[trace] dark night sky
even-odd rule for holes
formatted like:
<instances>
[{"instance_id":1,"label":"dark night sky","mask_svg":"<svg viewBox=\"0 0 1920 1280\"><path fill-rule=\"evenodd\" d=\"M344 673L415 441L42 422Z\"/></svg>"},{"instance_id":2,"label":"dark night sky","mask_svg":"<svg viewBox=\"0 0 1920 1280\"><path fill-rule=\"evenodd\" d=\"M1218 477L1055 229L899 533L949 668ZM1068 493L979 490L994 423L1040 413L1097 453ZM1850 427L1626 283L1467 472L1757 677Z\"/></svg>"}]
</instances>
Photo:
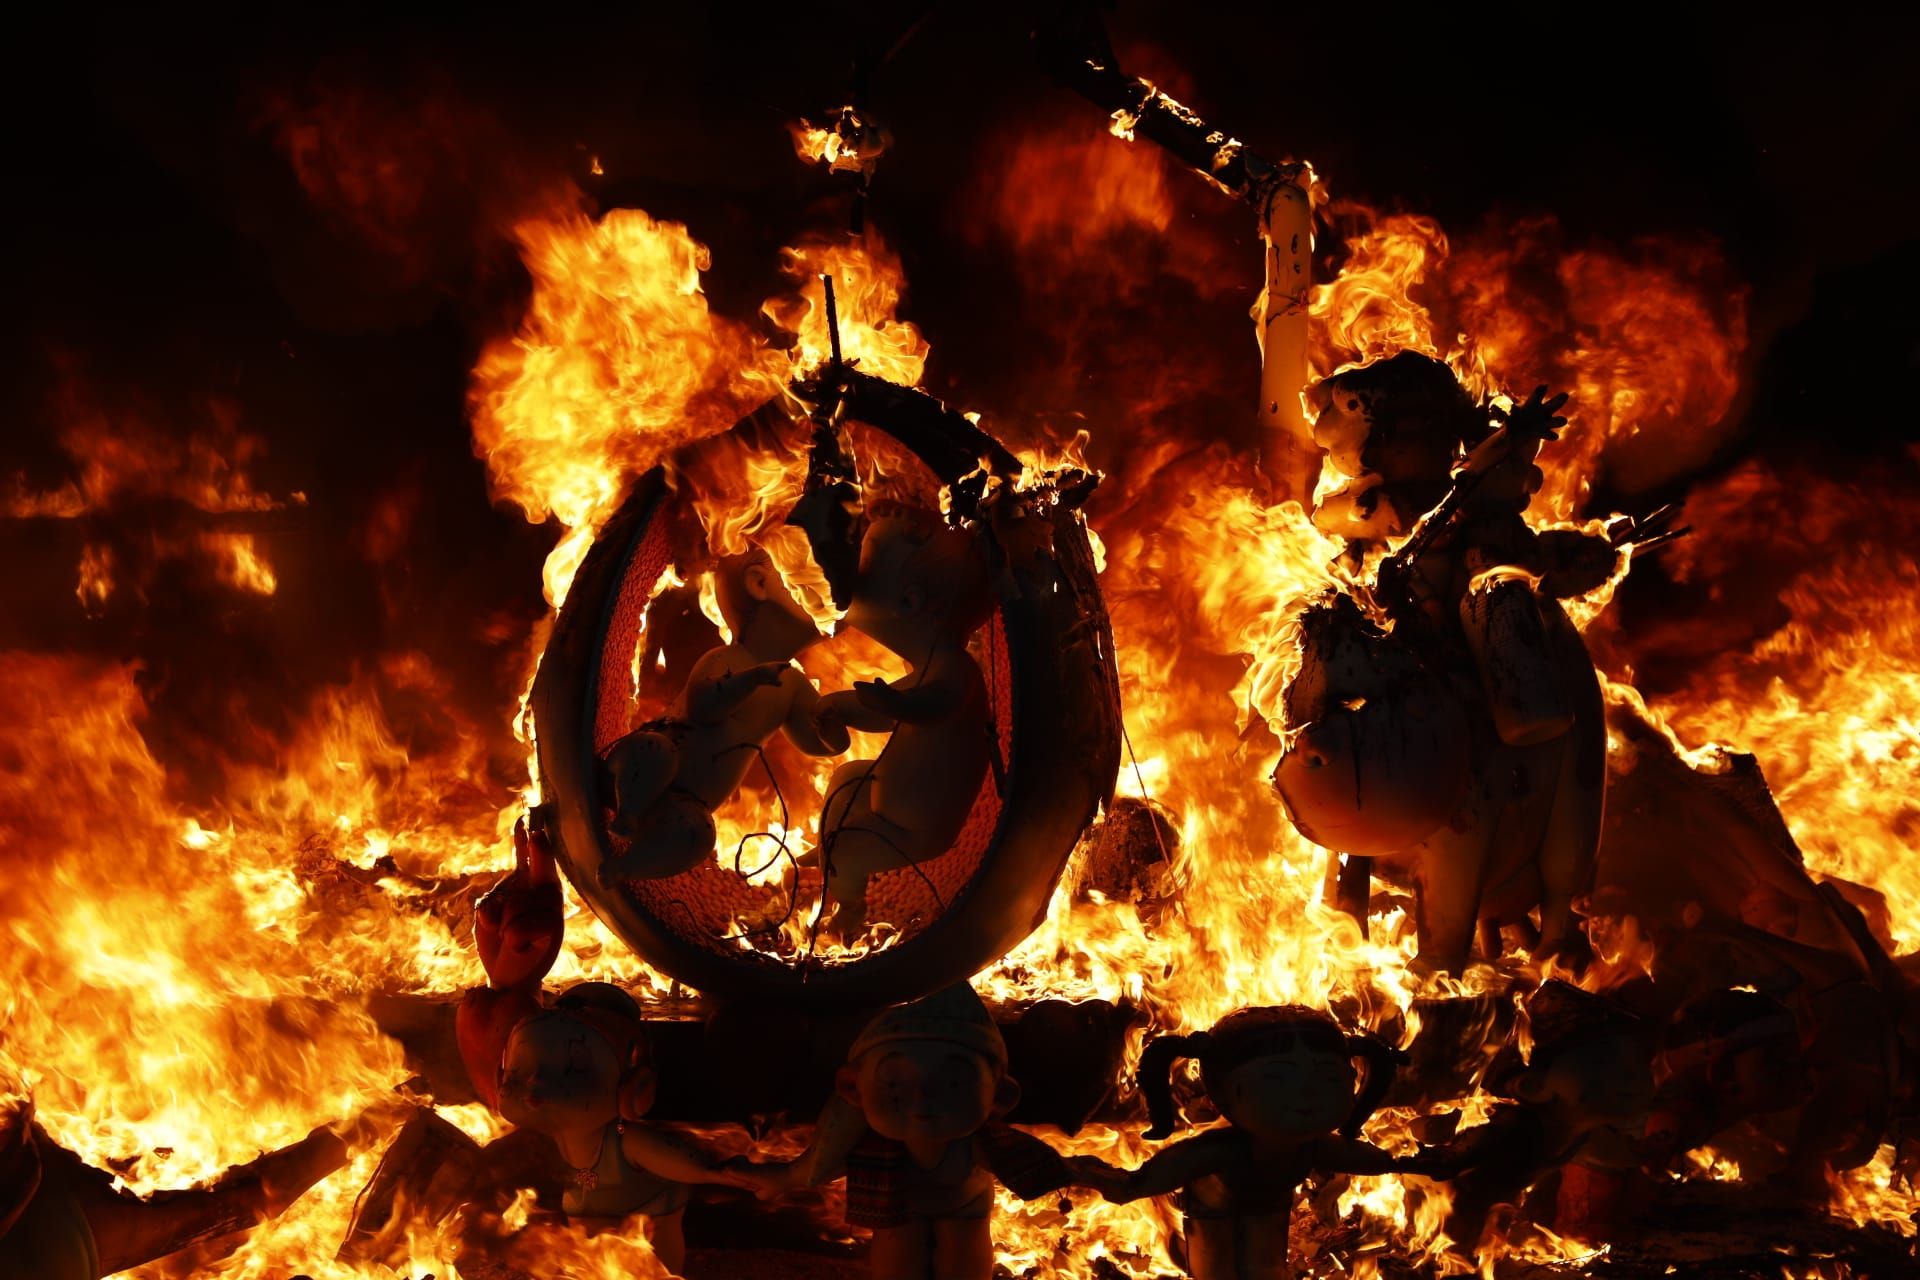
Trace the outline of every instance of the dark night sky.
<instances>
[{"instance_id":1,"label":"dark night sky","mask_svg":"<svg viewBox=\"0 0 1920 1280\"><path fill-rule=\"evenodd\" d=\"M783 122L841 97L853 44L899 24L894 8L642 5L601 12L538 5L474 16L356 17L336 8L242 20L113 13L18 34L5 93L10 261L0 476L47 488L73 471L55 436L80 413L143 423L169 441L209 429L215 399L268 448L251 470L261 489L307 494L305 507L256 518L284 587L269 605L241 599L164 565L147 596L89 620L71 589L83 529L71 521L9 521L0 530L9 569L0 645L142 657L154 695L158 733L238 716L272 733L302 690L391 649L424 649L490 723L502 724L525 631L539 614L538 565L552 536L489 504L464 417L465 374L481 341L510 327L526 287L501 228L527 192L605 161L597 198L685 221L715 252L708 290L716 310L744 318L770 290L777 248L806 226L826 184L792 157ZM1123 50L1149 47L1201 110L1260 149L1309 155L1339 194L1436 216L1456 235L1551 210L1573 243L1624 243L1649 234L1713 238L1752 293L1741 442L1731 450L1882 457L1917 435L1908 389L1920 373L1919 40L1883 17L1763 19L1756 9L1463 14L1452 5L1411 9L1122 3L1109 19ZM1060 404L1015 404L1039 385L1022 368L1054 360L1065 311L1031 302L1005 249L972 233L1002 141L1024 129L1105 122L1038 72L1027 45L1024 7L946 5L877 77L872 102L900 139L876 179L873 218L903 255L911 288L906 310L934 344L929 385L969 406L1012 414L1102 406L1098 380L1047 390ZM1245 279L1216 299L1134 296L1108 324L1223 345L1223 385L1183 410L1204 417L1249 400L1254 359L1243 316L1258 282L1250 219L1195 181L1180 188L1181 215L1234 253ZM274 130L289 108L355 101L409 196L372 230L331 217L301 190ZM177 510L117 509L103 518L119 529L193 519ZM369 529L401 518L400 551L371 555Z\"/></svg>"}]
</instances>

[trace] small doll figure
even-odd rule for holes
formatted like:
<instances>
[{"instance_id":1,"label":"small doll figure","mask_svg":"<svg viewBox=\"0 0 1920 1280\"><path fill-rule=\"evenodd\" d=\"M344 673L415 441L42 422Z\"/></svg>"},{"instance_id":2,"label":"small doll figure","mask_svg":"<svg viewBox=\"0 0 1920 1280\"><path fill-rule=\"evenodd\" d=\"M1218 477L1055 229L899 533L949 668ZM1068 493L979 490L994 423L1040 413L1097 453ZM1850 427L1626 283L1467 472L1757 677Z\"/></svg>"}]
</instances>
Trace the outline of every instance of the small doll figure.
<instances>
[{"instance_id":1,"label":"small doll figure","mask_svg":"<svg viewBox=\"0 0 1920 1280\"><path fill-rule=\"evenodd\" d=\"M757 549L723 559L713 572L719 608L733 641L710 650L696 662L670 714L618 740L605 757L616 805L609 829L631 842L625 851L600 865L602 882L669 877L688 870L713 854L716 837L712 813L732 795L773 733L781 730L796 747L813 756L832 756L848 749L845 726L820 719L820 695L792 660L823 638L810 616L792 596L765 550Z\"/></svg>"},{"instance_id":2,"label":"small doll figure","mask_svg":"<svg viewBox=\"0 0 1920 1280\"><path fill-rule=\"evenodd\" d=\"M1486 1089L1516 1101L1495 1106L1485 1123L1457 1134L1437 1155L1443 1171L1457 1173L1446 1232L1464 1252L1474 1254L1495 1205L1518 1203L1531 1187L1535 1189L1534 1218L1558 1232L1581 1239L1614 1239L1631 1224L1632 1200L1644 1189L1639 1169L1651 1151L1643 1137L1654 1098L1651 1071L1653 1036L1644 1022L1605 999L1556 980L1543 985L1526 1003L1535 1044L1528 1062L1490 1068Z\"/></svg>"},{"instance_id":3,"label":"small doll figure","mask_svg":"<svg viewBox=\"0 0 1920 1280\"><path fill-rule=\"evenodd\" d=\"M737 1163L721 1161L642 1120L656 1098L656 1080L639 1006L629 995L608 983L586 982L567 989L549 1009L540 1000L540 983L558 953L564 920L554 858L543 834L525 818L515 827L516 867L479 903L475 936L491 986L467 992L456 1017L461 1052L476 1094L512 1124L551 1138L572 1174L561 1205L570 1217L611 1224L639 1214L649 1218L653 1252L676 1273L685 1261L681 1219L691 1182L757 1188L764 1184Z\"/></svg>"},{"instance_id":4,"label":"small doll figure","mask_svg":"<svg viewBox=\"0 0 1920 1280\"><path fill-rule=\"evenodd\" d=\"M1229 1125L1173 1144L1133 1171L1120 1170L1093 1156L1069 1160L1075 1179L1115 1202L1180 1193L1186 1220L1189 1273L1197 1280L1283 1280L1291 1275L1288 1240L1292 1205L1297 1187L1312 1173L1437 1173L1438 1165L1431 1155L1393 1156L1356 1137L1391 1083L1400 1054L1372 1037L1347 1033L1325 1013L1298 1006L1248 1008L1231 1014L1205 1033L1159 1037L1146 1048L1138 1073L1153 1121L1149 1138L1166 1138L1177 1124L1169 1074L1179 1058L1197 1058L1204 1089ZM1355 1072L1355 1059L1366 1062L1364 1080Z\"/></svg>"},{"instance_id":5,"label":"small doll figure","mask_svg":"<svg viewBox=\"0 0 1920 1280\"><path fill-rule=\"evenodd\" d=\"M561 995L554 1008L522 1021L512 1030L500 1061L495 1091L501 1115L515 1125L551 1136L571 1173L561 1206L570 1218L612 1224L639 1214L649 1219L652 1250L670 1270L678 1274L686 1257L681 1218L689 1197L688 1183L709 1183L755 1188L761 1184L733 1163L716 1158L642 1119L654 1103L657 1083L638 1006L626 993L606 983L581 983Z\"/></svg>"},{"instance_id":6,"label":"small doll figure","mask_svg":"<svg viewBox=\"0 0 1920 1280\"><path fill-rule=\"evenodd\" d=\"M809 1151L778 1174L775 1187L847 1177L847 1223L872 1229L870 1268L875 1280L989 1280L994 1268L991 1217L995 1179L1026 1200L1057 1191L1069 1181L1066 1163L1045 1143L995 1120L1016 1104L1020 1089L1007 1073L1006 1043L977 995L964 983L883 1013L867 1026L852 1045Z\"/></svg>"},{"instance_id":7,"label":"small doll figure","mask_svg":"<svg viewBox=\"0 0 1920 1280\"><path fill-rule=\"evenodd\" d=\"M899 681L871 680L823 698L826 719L869 732L891 732L878 759L851 761L837 768L830 783L823 813L821 859L836 908L835 927L844 934L864 924L866 880L876 872L924 861L946 851L960 832L985 776L994 749L993 724L985 680L967 647L970 637L991 616L992 600L986 556L976 534L950 527L934 512L882 503L873 509L862 544L858 578L845 624L867 634L913 667Z\"/></svg>"}]
</instances>

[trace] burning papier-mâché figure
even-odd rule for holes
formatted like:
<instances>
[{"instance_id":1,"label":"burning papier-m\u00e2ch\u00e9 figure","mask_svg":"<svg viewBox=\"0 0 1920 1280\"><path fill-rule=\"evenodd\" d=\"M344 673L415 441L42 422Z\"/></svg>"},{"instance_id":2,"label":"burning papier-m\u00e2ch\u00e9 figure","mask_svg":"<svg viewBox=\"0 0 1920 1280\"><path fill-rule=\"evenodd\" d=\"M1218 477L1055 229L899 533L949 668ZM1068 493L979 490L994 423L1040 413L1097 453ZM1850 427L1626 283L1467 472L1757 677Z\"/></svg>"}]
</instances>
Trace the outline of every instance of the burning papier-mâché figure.
<instances>
[{"instance_id":1,"label":"burning papier-m\u00e2ch\u00e9 figure","mask_svg":"<svg viewBox=\"0 0 1920 1280\"><path fill-rule=\"evenodd\" d=\"M853 1042L808 1152L773 1173L749 1171L768 1191L847 1178L847 1222L872 1230L870 1271L876 1280L988 1280L995 1270L991 1215L996 1180L1024 1200L1055 1192L1069 1183L1068 1166L1046 1142L998 1121L1019 1100L1019 1086L1009 1075L1006 1043L978 995L967 984L957 984L925 998L887 1011L872 1020Z\"/></svg>"},{"instance_id":2,"label":"burning papier-m\u00e2ch\u00e9 figure","mask_svg":"<svg viewBox=\"0 0 1920 1280\"><path fill-rule=\"evenodd\" d=\"M624 851L600 864L601 882L671 877L713 856L716 836L712 813L734 793L772 734L782 731L799 750L815 756L835 756L849 747L845 726L822 716L822 699L793 659L824 638L807 612L793 597L766 551L757 549L722 559L713 571L718 606L732 639L712 649L696 661L670 715L621 738L605 756L615 804L610 830L629 842Z\"/></svg>"},{"instance_id":3,"label":"burning papier-m\u00e2ch\u00e9 figure","mask_svg":"<svg viewBox=\"0 0 1920 1280\"><path fill-rule=\"evenodd\" d=\"M1179 1194L1186 1219L1187 1268L1195 1280L1280 1280L1290 1276L1289 1227L1296 1188L1311 1174L1435 1173L1441 1167L1432 1155L1394 1156L1358 1138L1361 1127L1387 1093L1399 1054L1374 1037L1346 1032L1328 1014L1298 1006L1241 1009L1203 1033L1159 1037L1146 1048L1138 1072L1154 1123L1147 1137L1169 1137L1177 1123L1169 1073L1181 1058L1197 1058L1205 1093L1228 1124L1169 1146L1130 1172L1088 1156L1069 1160L1076 1180L1116 1202ZM1364 1076L1354 1068L1356 1059L1365 1063Z\"/></svg>"},{"instance_id":4,"label":"burning papier-m\u00e2ch\u00e9 figure","mask_svg":"<svg viewBox=\"0 0 1920 1280\"><path fill-rule=\"evenodd\" d=\"M1345 481L1323 495L1313 519L1325 530L1345 536L1356 563L1387 538L1406 534L1406 542L1380 563L1368 601L1337 592L1304 611L1301 669L1282 700L1286 743L1274 780L1298 830L1329 850L1381 860L1382 871L1414 882L1422 968L1458 970L1467 963L1478 924L1493 942L1502 924L1532 928L1528 913L1539 908L1536 956L1582 952L1584 941L1572 903L1590 887L1605 792L1605 729L1598 680L1582 640L1557 602L1605 583L1627 541L1649 546L1665 538L1664 518L1622 523L1605 537L1574 531L1535 532L1523 516L1543 477L1534 459L1562 425L1563 396L1545 400L1543 387L1489 428L1489 412L1471 401L1445 366L1412 352L1320 383L1315 434Z\"/></svg>"},{"instance_id":5,"label":"burning papier-m\u00e2ch\u00e9 figure","mask_svg":"<svg viewBox=\"0 0 1920 1280\"><path fill-rule=\"evenodd\" d=\"M1514 1100L1495 1105L1483 1124L1460 1131L1441 1148L1438 1159L1443 1171L1457 1174L1446 1232L1461 1250L1475 1253L1497 1205L1525 1205L1532 1220L1563 1235L1597 1241L1621 1238L1631 1225L1635 1206L1647 1183L1640 1169L1651 1151L1644 1137L1654 1098L1651 1064L1657 1035L1645 1022L1607 999L1552 980L1529 997L1526 1007L1535 1044L1524 1063L1514 1051L1490 1068L1484 1087L1489 1093Z\"/></svg>"},{"instance_id":6,"label":"burning papier-m\u00e2ch\u00e9 figure","mask_svg":"<svg viewBox=\"0 0 1920 1280\"><path fill-rule=\"evenodd\" d=\"M918 863L946 852L961 831L990 764L995 742L986 681L967 646L970 638L992 613L988 562L977 532L950 526L932 511L888 503L874 506L862 541L858 577L844 623L873 638L911 666L908 674L897 681L871 680L823 697L822 719L890 736L878 758L841 764L830 780L823 811L819 855L835 910L832 926L844 935L864 926L866 882L877 872Z\"/></svg>"},{"instance_id":7,"label":"burning papier-m\u00e2ch\u00e9 figure","mask_svg":"<svg viewBox=\"0 0 1920 1280\"><path fill-rule=\"evenodd\" d=\"M479 904L475 934L491 986L468 992L458 1013L459 1043L475 1092L509 1122L551 1138L571 1174L561 1204L568 1217L609 1226L641 1215L647 1219L653 1251L670 1270L680 1271L685 1249L681 1225L690 1183L711 1183L753 1188L762 1186L737 1163L718 1159L644 1118L655 1100L657 1082L639 1005L611 983L583 982L562 993L550 1009L540 999L540 983L557 954L563 925L557 869L544 837L523 820L516 830L517 867Z\"/></svg>"},{"instance_id":8,"label":"burning papier-m\u00e2ch\u00e9 figure","mask_svg":"<svg viewBox=\"0 0 1920 1280\"><path fill-rule=\"evenodd\" d=\"M348 1163L355 1150L385 1135L410 1107L402 1103L372 1108L344 1124L319 1127L294 1144L262 1155L196 1187L138 1197L117 1187L114 1174L90 1165L58 1143L36 1122L31 1098L0 1076L0 1280L92 1280L121 1273L198 1245L231 1238L285 1211L311 1187Z\"/></svg>"}]
</instances>

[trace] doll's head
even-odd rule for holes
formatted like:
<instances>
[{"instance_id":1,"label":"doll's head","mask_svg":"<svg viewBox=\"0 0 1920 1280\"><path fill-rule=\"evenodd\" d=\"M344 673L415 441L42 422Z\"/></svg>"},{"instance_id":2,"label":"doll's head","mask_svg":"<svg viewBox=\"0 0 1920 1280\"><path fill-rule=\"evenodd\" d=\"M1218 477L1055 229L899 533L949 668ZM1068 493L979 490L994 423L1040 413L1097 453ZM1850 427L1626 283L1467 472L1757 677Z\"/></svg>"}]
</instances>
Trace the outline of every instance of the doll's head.
<instances>
[{"instance_id":1,"label":"doll's head","mask_svg":"<svg viewBox=\"0 0 1920 1280\"><path fill-rule=\"evenodd\" d=\"M1172 1134L1177 1122L1169 1075L1180 1058L1197 1058L1205 1092L1232 1126L1261 1138L1303 1139L1336 1131L1354 1137L1385 1095L1400 1055L1380 1040L1344 1031L1328 1014L1300 1006L1245 1008L1226 1017L1207 1032L1158 1037L1146 1048L1138 1073L1154 1124L1146 1136L1159 1139ZM1356 1098L1356 1057L1367 1063L1364 1085Z\"/></svg>"},{"instance_id":2,"label":"doll's head","mask_svg":"<svg viewBox=\"0 0 1920 1280\"><path fill-rule=\"evenodd\" d=\"M1526 1065L1506 1072L1490 1071L1487 1088L1557 1114L1571 1129L1588 1130L1603 1127L1637 1131L1652 1101L1652 1037L1645 1023L1606 999L1557 980L1544 984L1526 1003L1534 1044Z\"/></svg>"},{"instance_id":3,"label":"doll's head","mask_svg":"<svg viewBox=\"0 0 1920 1280\"><path fill-rule=\"evenodd\" d=\"M736 642L763 661L786 661L824 638L811 617L794 597L765 549L754 547L743 553L722 558L713 570L716 602Z\"/></svg>"},{"instance_id":4,"label":"doll's head","mask_svg":"<svg viewBox=\"0 0 1920 1280\"><path fill-rule=\"evenodd\" d=\"M510 1033L499 1068L498 1089L500 1114L517 1126L552 1134L601 1128L618 1120L637 1120L653 1106L656 1080L637 1004L621 989L602 983L582 983L562 995L554 1008L524 1019Z\"/></svg>"},{"instance_id":5,"label":"doll's head","mask_svg":"<svg viewBox=\"0 0 1920 1280\"><path fill-rule=\"evenodd\" d=\"M1445 364L1415 352L1403 351L1393 357L1332 375L1314 386L1308 394L1317 414L1312 433L1342 481L1319 496L1312 518L1317 527L1333 535L1370 540L1402 535L1447 492L1456 451L1487 433L1486 419Z\"/></svg>"},{"instance_id":6,"label":"doll's head","mask_svg":"<svg viewBox=\"0 0 1920 1280\"><path fill-rule=\"evenodd\" d=\"M937 647L963 643L991 614L992 600L986 555L977 532L950 527L936 512L895 503L881 503L873 507L861 549L859 576L845 621L910 662L918 662Z\"/></svg>"},{"instance_id":7,"label":"doll's head","mask_svg":"<svg viewBox=\"0 0 1920 1280\"><path fill-rule=\"evenodd\" d=\"M896 1141L948 1141L974 1133L993 1116L1006 1112L1018 1101L1018 1086L1007 1074L1007 1053L1003 1038L977 995L962 982L923 999L891 1009L873 1020L855 1041L836 1080L840 1096L860 1108L872 1130Z\"/></svg>"}]
</instances>

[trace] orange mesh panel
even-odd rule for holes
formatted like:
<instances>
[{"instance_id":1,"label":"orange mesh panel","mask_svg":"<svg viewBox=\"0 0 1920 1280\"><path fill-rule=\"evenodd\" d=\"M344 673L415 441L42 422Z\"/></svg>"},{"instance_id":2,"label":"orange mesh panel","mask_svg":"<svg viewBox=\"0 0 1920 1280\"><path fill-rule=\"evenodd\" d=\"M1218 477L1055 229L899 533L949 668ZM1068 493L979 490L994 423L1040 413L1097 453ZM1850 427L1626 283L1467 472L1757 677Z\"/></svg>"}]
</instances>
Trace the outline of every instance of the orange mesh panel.
<instances>
[{"instance_id":1,"label":"orange mesh panel","mask_svg":"<svg viewBox=\"0 0 1920 1280\"><path fill-rule=\"evenodd\" d=\"M631 674L643 631L646 609L659 578L668 566L669 553L665 522L652 518L629 564L614 603L602 649L598 686L595 691L594 747L597 755L604 755L618 739L630 731L635 697Z\"/></svg>"}]
</instances>

